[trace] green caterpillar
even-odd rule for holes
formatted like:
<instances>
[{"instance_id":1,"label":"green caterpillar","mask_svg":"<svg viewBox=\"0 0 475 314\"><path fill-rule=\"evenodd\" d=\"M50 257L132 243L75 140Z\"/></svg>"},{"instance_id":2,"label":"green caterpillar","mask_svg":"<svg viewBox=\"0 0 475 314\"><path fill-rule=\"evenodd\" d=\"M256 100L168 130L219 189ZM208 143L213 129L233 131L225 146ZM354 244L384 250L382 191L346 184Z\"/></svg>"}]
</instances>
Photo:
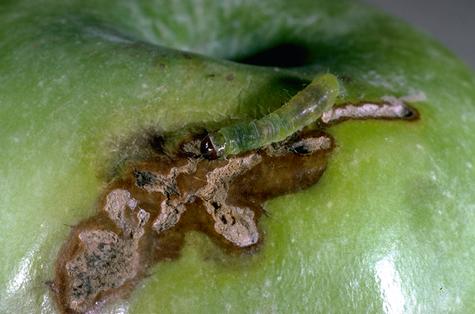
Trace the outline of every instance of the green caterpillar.
<instances>
[{"instance_id":1,"label":"green caterpillar","mask_svg":"<svg viewBox=\"0 0 475 314\"><path fill-rule=\"evenodd\" d=\"M201 142L201 152L206 159L215 159L234 155L268 145L272 143L281 141L318 119L323 113L334 105L339 92L339 84L337 79L334 75L326 73L318 76L307 86L290 99L288 102L278 109L260 119L225 127L213 133L207 135Z\"/></svg>"}]
</instances>

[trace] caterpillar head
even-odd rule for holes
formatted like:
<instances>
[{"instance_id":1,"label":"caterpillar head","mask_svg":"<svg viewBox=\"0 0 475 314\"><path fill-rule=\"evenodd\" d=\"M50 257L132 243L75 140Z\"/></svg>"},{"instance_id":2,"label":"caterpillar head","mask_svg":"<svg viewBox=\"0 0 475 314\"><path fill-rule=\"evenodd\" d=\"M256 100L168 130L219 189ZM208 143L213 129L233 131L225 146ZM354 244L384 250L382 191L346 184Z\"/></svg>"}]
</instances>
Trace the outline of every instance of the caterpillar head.
<instances>
[{"instance_id":1,"label":"caterpillar head","mask_svg":"<svg viewBox=\"0 0 475 314\"><path fill-rule=\"evenodd\" d=\"M210 136L211 135L206 135L202 140L200 146L200 151L203 157L209 160L214 160L218 158L218 152Z\"/></svg>"}]
</instances>

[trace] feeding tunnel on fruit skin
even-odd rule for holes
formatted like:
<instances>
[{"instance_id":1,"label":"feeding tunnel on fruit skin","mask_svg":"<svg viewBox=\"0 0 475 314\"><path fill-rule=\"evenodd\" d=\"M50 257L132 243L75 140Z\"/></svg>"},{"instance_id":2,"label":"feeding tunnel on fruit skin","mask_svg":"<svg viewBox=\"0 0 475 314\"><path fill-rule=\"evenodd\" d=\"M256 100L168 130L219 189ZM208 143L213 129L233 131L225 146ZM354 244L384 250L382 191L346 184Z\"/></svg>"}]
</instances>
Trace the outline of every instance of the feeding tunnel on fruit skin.
<instances>
[{"instance_id":1,"label":"feeding tunnel on fruit skin","mask_svg":"<svg viewBox=\"0 0 475 314\"><path fill-rule=\"evenodd\" d=\"M63 276L73 272L100 247L88 244L97 237L112 249L99 252L132 252L138 243L139 254L115 261L124 281L103 281L102 287L125 284L130 288L100 295L104 312L150 313L155 311L208 313L277 312L355 312L372 311L473 312L475 227L473 183L475 76L446 49L397 20L354 1L209 1L92 1L20 0L0 3L0 144L1 238L0 313L58 312L54 283L62 245L72 245L63 262ZM154 158L158 155L176 156L178 144L191 144L197 137L240 122L259 119L279 109L319 73L333 73L340 81L340 93L333 108L322 115L310 140L267 147L258 154L275 154L268 162L261 161L230 185L230 195L238 191L267 200L259 203L234 204L235 199L228 199L225 216L215 214L212 200L208 211L198 198L189 204L168 187L171 201L163 207L184 202L189 208L181 213L176 226L161 241L156 231L167 227L179 215L160 216L162 203L147 195L153 193L134 185L138 172L144 186L148 179L169 175L168 169L187 165ZM315 185L306 174L299 177L308 185L298 191L284 189L291 184L297 162L277 162L292 156L312 159L311 147L332 147L325 169ZM259 204L264 209L253 217L259 235L255 245L237 249L215 229L222 230L240 213L243 226L250 216L229 206L250 208ZM116 224L104 207L108 194L116 189L116 199L132 186L122 222ZM75 299L59 301L81 309L91 303L82 289ZM158 243L160 262L140 250ZM290 51L301 60L283 60L281 51ZM111 186L123 175L132 183L125 186ZM184 172L176 177L178 186L187 184L179 179L192 176ZM255 233L249 232L242 243L255 242ZM319 161L307 166L316 177ZM259 182L260 195L253 195L253 182ZM211 169L203 163L200 179ZM161 165L163 172L149 165L153 161ZM196 155L196 147L180 158ZM152 215L142 228L146 211ZM160 147L159 135L169 139ZM100 267L89 278L103 274ZM271 175L265 164L276 166ZM121 238L131 232L132 239Z\"/></svg>"}]
</instances>

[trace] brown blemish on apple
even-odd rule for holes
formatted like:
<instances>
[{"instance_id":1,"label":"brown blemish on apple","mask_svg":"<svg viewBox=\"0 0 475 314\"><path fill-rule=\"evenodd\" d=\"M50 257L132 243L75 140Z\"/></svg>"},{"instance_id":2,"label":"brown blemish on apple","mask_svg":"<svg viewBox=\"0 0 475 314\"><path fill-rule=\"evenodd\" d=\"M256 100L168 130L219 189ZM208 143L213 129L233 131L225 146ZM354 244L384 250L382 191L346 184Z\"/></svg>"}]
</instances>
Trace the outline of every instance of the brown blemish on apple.
<instances>
[{"instance_id":1,"label":"brown blemish on apple","mask_svg":"<svg viewBox=\"0 0 475 314\"><path fill-rule=\"evenodd\" d=\"M120 238L115 232L104 230L85 230L80 232L78 236L82 249L65 264L66 274L69 280L66 292L68 294L67 301L71 310L78 312L83 312L93 306L99 294L112 292L111 290L119 288L128 280L132 279L136 276L138 268L139 258L137 247L137 240Z\"/></svg>"},{"instance_id":2,"label":"brown blemish on apple","mask_svg":"<svg viewBox=\"0 0 475 314\"><path fill-rule=\"evenodd\" d=\"M140 238L144 233L143 227L150 218L150 214L146 211L138 206L138 202L136 199L132 198L129 191L122 189L115 189L106 196L106 202L104 209L110 218L122 231L125 236L131 239L136 238ZM128 215L129 212L136 215L134 216L136 217Z\"/></svg>"},{"instance_id":3,"label":"brown blemish on apple","mask_svg":"<svg viewBox=\"0 0 475 314\"><path fill-rule=\"evenodd\" d=\"M61 312L66 313L84 313L95 309L108 300L120 297L126 297L139 278L143 277L150 263L150 254L142 249L150 245L144 227L148 221L148 213L142 210L137 210L135 219L132 212L124 212L122 216L117 214L120 210L115 209L112 218L104 211L99 212L96 216L89 218L73 228L67 241L60 251L55 269L55 277L51 287L55 294L55 298Z\"/></svg>"},{"instance_id":4,"label":"brown blemish on apple","mask_svg":"<svg viewBox=\"0 0 475 314\"><path fill-rule=\"evenodd\" d=\"M310 187L317 182L325 170L329 156L335 145L333 139L323 131L301 131L282 142L224 160L208 160L200 157L200 140L190 137L180 145L180 150L175 154L165 153L162 137L155 137L144 149L154 153L147 153L145 160L131 159L120 168L120 173L109 183L99 201L97 214L81 222L72 228L69 237L62 247L55 265L55 278L49 285L62 313L77 313L94 312L109 300L127 297L136 284L147 275L147 270L157 262L175 259L180 255L186 233L190 231L203 232L219 247L229 254L254 253L263 241L258 222L264 212L263 203L268 199ZM349 104L332 109L323 115L321 126L327 126L349 119L390 119L413 120L418 118L418 112L401 100L387 99L380 103Z\"/></svg>"},{"instance_id":5,"label":"brown blemish on apple","mask_svg":"<svg viewBox=\"0 0 475 314\"><path fill-rule=\"evenodd\" d=\"M241 157L237 157L230 159L226 165L214 169L206 174L206 185L196 191L196 196L200 198L204 205L208 213L214 219L214 227L217 233L222 235L226 239L239 247L246 247L257 243L259 236L256 223L254 220L254 213L250 208L243 206L234 206L228 203L228 194L230 186L235 178L244 174L262 161L262 157L258 154L251 154Z\"/></svg>"},{"instance_id":6,"label":"brown blemish on apple","mask_svg":"<svg viewBox=\"0 0 475 314\"><path fill-rule=\"evenodd\" d=\"M55 277L51 287L62 313L82 313L99 308L107 300L127 296L136 283L146 275L146 270L156 262L177 258L184 243L184 235L191 230L203 232L228 253L237 254L253 251L262 239L259 234L258 221L263 212L262 204L269 198L299 190L315 183L324 171L329 154L333 146L331 137L326 136L329 145L314 146L313 137L319 142L324 135L320 133L300 134L296 142L308 146L303 153L289 149L273 157L264 150L252 152L224 160L208 160L197 157L189 158L186 151L172 159L168 156L158 154L149 160L131 163L123 173L109 184L99 202L97 214L73 227L68 240L64 243L55 266ZM181 147L195 152L198 141L192 142Z\"/></svg>"},{"instance_id":7,"label":"brown blemish on apple","mask_svg":"<svg viewBox=\"0 0 475 314\"><path fill-rule=\"evenodd\" d=\"M326 135L320 135L322 136L304 138L300 140L296 140L292 138L283 142L273 143L265 148L267 154L274 157L288 154L292 152L304 155L306 154L310 154L319 150L325 150L330 148L332 144L332 140Z\"/></svg>"}]
</instances>

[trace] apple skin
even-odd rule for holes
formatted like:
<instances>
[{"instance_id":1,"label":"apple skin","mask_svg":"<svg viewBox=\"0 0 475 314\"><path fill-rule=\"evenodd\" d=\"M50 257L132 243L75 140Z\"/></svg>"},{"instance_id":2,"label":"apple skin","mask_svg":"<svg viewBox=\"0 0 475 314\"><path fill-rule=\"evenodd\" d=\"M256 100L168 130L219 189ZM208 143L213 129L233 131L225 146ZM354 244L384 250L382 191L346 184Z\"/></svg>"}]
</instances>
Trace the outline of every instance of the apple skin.
<instances>
[{"instance_id":1,"label":"apple skin","mask_svg":"<svg viewBox=\"0 0 475 314\"><path fill-rule=\"evenodd\" d=\"M376 101L387 95L399 97L424 92L427 101L413 103L421 114L418 122L390 121L349 121L328 129L338 143L320 183L301 192L271 200L265 205L271 215L259 221L265 240L259 252L251 256L227 256L201 234L189 234L181 259L157 264L129 298L106 306L105 312L151 313L155 311L184 313L317 312L475 312L475 168L475 75L443 47L397 20L358 3L347 1L232 1L130 2L125 1L4 1L0 6L0 168L1 214L0 261L0 313L52 313L56 308L44 282L52 278L55 258L72 225L93 214L98 196L110 177L111 170L125 160L137 157L133 140L148 131L174 131L190 125L217 127L234 120L259 117L282 105L300 87L295 82L312 79L315 74L325 70L346 78L340 102ZM304 66L293 68L260 67L229 62L283 43L298 44L308 52Z\"/></svg>"}]
</instances>

